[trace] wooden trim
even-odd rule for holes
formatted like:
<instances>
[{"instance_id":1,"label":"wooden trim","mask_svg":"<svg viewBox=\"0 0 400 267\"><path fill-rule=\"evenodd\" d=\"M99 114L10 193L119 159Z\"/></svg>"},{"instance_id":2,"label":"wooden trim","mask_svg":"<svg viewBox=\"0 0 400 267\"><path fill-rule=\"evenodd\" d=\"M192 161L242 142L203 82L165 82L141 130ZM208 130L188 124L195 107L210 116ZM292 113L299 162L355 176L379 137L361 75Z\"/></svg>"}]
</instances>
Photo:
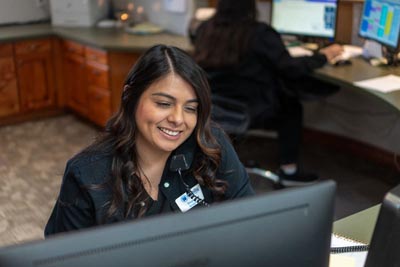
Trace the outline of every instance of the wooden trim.
<instances>
[{"instance_id":1,"label":"wooden trim","mask_svg":"<svg viewBox=\"0 0 400 267\"><path fill-rule=\"evenodd\" d=\"M32 120L42 119L54 116L58 116L63 114L65 113L63 109L53 108L49 108L47 109L36 111L31 111L23 113L15 114L16 115L0 118L0 126L4 126L14 124L16 124L28 121L34 121Z\"/></svg>"},{"instance_id":2,"label":"wooden trim","mask_svg":"<svg viewBox=\"0 0 400 267\"><path fill-rule=\"evenodd\" d=\"M349 2L350 1L346 2L339 1L338 6L336 22L336 31L335 42L344 43L348 44L351 43L352 37L353 12L353 3Z\"/></svg>"},{"instance_id":3,"label":"wooden trim","mask_svg":"<svg viewBox=\"0 0 400 267\"><path fill-rule=\"evenodd\" d=\"M392 152L390 152L363 142L330 133L323 132L307 128L303 130L303 140L305 145L308 143L318 144L340 152L348 153L371 162L374 162L382 166L393 170L399 172L398 165L399 156Z\"/></svg>"},{"instance_id":4,"label":"wooden trim","mask_svg":"<svg viewBox=\"0 0 400 267\"><path fill-rule=\"evenodd\" d=\"M57 106L62 107L66 106L66 91L64 83L65 79L63 73L64 73L63 62L63 51L61 43L61 39L54 37L52 40L53 50L52 52L53 62L55 70L53 73L54 77L54 81L56 94L56 100Z\"/></svg>"},{"instance_id":5,"label":"wooden trim","mask_svg":"<svg viewBox=\"0 0 400 267\"><path fill-rule=\"evenodd\" d=\"M208 6L211 7L216 7L217 5L217 1L219 0L208 0Z\"/></svg>"}]
</instances>

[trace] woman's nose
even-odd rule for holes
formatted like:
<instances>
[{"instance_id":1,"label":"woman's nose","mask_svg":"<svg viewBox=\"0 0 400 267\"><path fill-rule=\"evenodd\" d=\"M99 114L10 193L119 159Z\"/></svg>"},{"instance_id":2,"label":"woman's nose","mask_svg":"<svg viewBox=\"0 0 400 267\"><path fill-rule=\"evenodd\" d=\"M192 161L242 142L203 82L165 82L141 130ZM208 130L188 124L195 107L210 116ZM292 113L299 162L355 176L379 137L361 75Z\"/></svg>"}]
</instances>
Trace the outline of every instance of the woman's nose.
<instances>
[{"instance_id":1,"label":"woman's nose","mask_svg":"<svg viewBox=\"0 0 400 267\"><path fill-rule=\"evenodd\" d=\"M181 107L175 107L175 108L171 110L171 112L168 117L168 121L176 124L180 124L182 123L184 119L183 110Z\"/></svg>"}]
</instances>

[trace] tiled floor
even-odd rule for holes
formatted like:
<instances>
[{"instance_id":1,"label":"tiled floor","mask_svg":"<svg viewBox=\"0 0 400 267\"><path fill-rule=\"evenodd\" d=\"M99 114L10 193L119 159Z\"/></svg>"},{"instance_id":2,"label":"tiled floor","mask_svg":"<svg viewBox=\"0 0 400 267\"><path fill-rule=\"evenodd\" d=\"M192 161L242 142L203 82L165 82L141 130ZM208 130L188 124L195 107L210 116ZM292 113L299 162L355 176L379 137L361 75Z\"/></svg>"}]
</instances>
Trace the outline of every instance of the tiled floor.
<instances>
[{"instance_id":1,"label":"tiled floor","mask_svg":"<svg viewBox=\"0 0 400 267\"><path fill-rule=\"evenodd\" d=\"M15 125L0 127L0 246L9 245L35 239L43 239L43 229L57 196L62 176L67 159L91 142L96 135L97 129L71 115L57 117ZM400 180L399 172L389 171L372 163L321 147L315 144L306 144L303 149L302 160L304 167L317 172L324 179L333 179L337 181L338 187L335 216L337 219L371 206L380 202L383 196L395 184L386 182ZM251 159L255 160L263 167L272 170L277 169L276 155L277 151L276 140L269 138L251 136L240 141L237 146L240 158L244 161ZM262 194L271 190L271 184L263 179L253 177L252 182L257 193Z\"/></svg>"}]
</instances>

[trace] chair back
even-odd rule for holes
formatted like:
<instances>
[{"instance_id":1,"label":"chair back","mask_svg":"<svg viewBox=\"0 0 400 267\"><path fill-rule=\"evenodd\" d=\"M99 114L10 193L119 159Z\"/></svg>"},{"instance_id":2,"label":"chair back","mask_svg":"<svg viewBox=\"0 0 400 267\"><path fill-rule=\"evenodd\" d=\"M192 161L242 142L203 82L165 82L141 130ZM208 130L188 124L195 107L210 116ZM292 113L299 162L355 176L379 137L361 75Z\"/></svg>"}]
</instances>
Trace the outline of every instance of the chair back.
<instances>
[{"instance_id":1,"label":"chair back","mask_svg":"<svg viewBox=\"0 0 400 267\"><path fill-rule=\"evenodd\" d=\"M241 136L245 134L249 127L250 123L250 117L247 106L239 101L218 95L212 95L212 106L211 117L216 123L220 125L223 130L229 135L237 136Z\"/></svg>"}]
</instances>

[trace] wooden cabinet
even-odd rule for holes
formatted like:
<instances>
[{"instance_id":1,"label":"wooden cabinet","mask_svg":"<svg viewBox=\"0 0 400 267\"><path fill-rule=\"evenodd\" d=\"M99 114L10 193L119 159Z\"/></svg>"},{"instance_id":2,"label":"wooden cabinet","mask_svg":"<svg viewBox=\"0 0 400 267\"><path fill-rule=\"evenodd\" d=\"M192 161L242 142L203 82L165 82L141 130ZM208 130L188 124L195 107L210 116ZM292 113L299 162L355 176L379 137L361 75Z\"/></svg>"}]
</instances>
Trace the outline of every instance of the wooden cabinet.
<instances>
[{"instance_id":1,"label":"wooden cabinet","mask_svg":"<svg viewBox=\"0 0 400 267\"><path fill-rule=\"evenodd\" d=\"M108 58L107 52L102 50L82 45L78 43L70 41L63 41L64 59L64 81L67 92L67 106L97 124L103 126L111 115L111 100Z\"/></svg>"},{"instance_id":2,"label":"wooden cabinet","mask_svg":"<svg viewBox=\"0 0 400 267\"><path fill-rule=\"evenodd\" d=\"M100 87L94 86L89 86L89 99L88 104L89 110L88 117L94 122L99 125L104 126L111 115L111 102L110 91Z\"/></svg>"},{"instance_id":3,"label":"wooden cabinet","mask_svg":"<svg viewBox=\"0 0 400 267\"><path fill-rule=\"evenodd\" d=\"M61 114L65 106L80 115L103 127L112 114L118 110L124 81L126 76L140 54L128 52L108 51L65 39L61 40L55 37L39 38L0 44L0 125L12 122L22 121L54 114Z\"/></svg>"},{"instance_id":4,"label":"wooden cabinet","mask_svg":"<svg viewBox=\"0 0 400 267\"><path fill-rule=\"evenodd\" d=\"M81 114L87 117L88 109L87 105L88 99L88 91L86 69L84 53L84 46L77 43L72 42L68 41L64 41L63 46L64 52L64 89L66 90L67 102L67 106Z\"/></svg>"},{"instance_id":5,"label":"wooden cabinet","mask_svg":"<svg viewBox=\"0 0 400 267\"><path fill-rule=\"evenodd\" d=\"M12 44L1 44L0 47L0 117L16 114L19 110L19 98L15 68Z\"/></svg>"},{"instance_id":6,"label":"wooden cabinet","mask_svg":"<svg viewBox=\"0 0 400 267\"><path fill-rule=\"evenodd\" d=\"M88 106L89 110L88 117L90 119L94 122L99 125L104 126L111 115L111 98L109 76L108 56L106 51L101 50L89 47L86 47L85 51L86 59L86 66L88 81L88 87L89 91L88 96Z\"/></svg>"},{"instance_id":7,"label":"wooden cabinet","mask_svg":"<svg viewBox=\"0 0 400 267\"><path fill-rule=\"evenodd\" d=\"M38 39L36 40L32 40L16 42L14 46L15 50L16 67L18 79L18 84L20 96L21 111L28 111L41 109L53 106L55 106L55 92L53 66L51 46L51 39Z\"/></svg>"}]
</instances>

